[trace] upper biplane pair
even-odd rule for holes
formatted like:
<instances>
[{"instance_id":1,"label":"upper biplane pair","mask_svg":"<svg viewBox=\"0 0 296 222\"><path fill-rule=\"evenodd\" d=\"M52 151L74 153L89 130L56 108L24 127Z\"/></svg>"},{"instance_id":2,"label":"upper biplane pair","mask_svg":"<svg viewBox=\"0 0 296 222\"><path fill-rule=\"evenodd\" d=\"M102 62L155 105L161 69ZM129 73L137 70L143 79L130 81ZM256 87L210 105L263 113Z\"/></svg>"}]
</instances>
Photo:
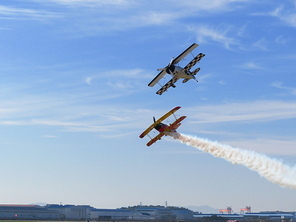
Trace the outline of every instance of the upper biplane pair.
<instances>
[{"instance_id":1,"label":"upper biplane pair","mask_svg":"<svg viewBox=\"0 0 296 222\"><path fill-rule=\"evenodd\" d=\"M193 79L197 81L195 76L200 70L200 68L196 68L195 70L191 71L190 70L193 66L201 60L205 55L206 54L200 53L195 57L184 67L183 68L178 65L177 64L182 60L198 46L198 44L194 43L190 46L183 52L180 55L173 59L171 61L165 68L158 69L158 71L162 71L147 85L151 87L152 87L162 79L166 74L170 74L173 78L169 81L159 89L159 90L155 93L160 95L166 91L169 87L176 87L175 84L179 79L185 79L181 82L186 83L188 80Z\"/></svg>"}]
</instances>

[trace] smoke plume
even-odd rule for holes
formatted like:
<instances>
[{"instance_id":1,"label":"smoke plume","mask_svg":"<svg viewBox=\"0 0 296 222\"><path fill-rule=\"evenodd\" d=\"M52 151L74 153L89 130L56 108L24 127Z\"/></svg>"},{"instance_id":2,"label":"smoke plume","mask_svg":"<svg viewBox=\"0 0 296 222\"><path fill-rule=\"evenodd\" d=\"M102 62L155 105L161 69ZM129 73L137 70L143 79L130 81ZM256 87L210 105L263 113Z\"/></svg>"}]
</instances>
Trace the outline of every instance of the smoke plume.
<instances>
[{"instance_id":1,"label":"smoke plume","mask_svg":"<svg viewBox=\"0 0 296 222\"><path fill-rule=\"evenodd\" d=\"M288 187L292 189L296 189L296 166L292 167L283 164L280 160L273 158L268 157L262 154L238 148L234 148L228 145L225 145L203 139L190 136L178 133L172 133L171 136L175 139L180 140L181 142L199 149L205 152L212 154L213 156L222 158L234 164L238 164L243 165L256 172L260 175L273 183L277 184L284 187Z\"/></svg>"}]
</instances>

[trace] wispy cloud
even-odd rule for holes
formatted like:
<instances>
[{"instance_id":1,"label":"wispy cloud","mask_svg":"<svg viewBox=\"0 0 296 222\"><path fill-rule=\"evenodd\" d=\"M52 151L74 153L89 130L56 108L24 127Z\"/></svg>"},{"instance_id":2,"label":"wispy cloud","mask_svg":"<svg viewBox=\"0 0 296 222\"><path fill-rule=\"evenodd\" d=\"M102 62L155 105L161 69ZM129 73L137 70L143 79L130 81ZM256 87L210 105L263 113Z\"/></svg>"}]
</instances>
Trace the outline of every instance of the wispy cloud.
<instances>
[{"instance_id":1,"label":"wispy cloud","mask_svg":"<svg viewBox=\"0 0 296 222\"><path fill-rule=\"evenodd\" d=\"M169 9L166 11L171 11L174 9L187 10L188 12L205 10L206 11L217 11L234 10L237 8L234 6L240 7L240 4L247 3L251 1L243 0L186 0L182 1L168 0L164 0L160 5L158 1L155 3L151 1L147 0L143 0L139 1L135 0L34 0L40 2L49 2L73 7L74 6L81 6L88 7L108 5L132 6L137 6L141 8L144 4L148 10L160 8L163 12L165 8Z\"/></svg>"},{"instance_id":2,"label":"wispy cloud","mask_svg":"<svg viewBox=\"0 0 296 222\"><path fill-rule=\"evenodd\" d=\"M12 19L38 19L38 20L46 18L57 18L61 17L61 14L59 13L41 10L37 10L29 8L19 8L0 5L0 15L2 16L2 20L3 18Z\"/></svg>"},{"instance_id":3,"label":"wispy cloud","mask_svg":"<svg viewBox=\"0 0 296 222\"><path fill-rule=\"evenodd\" d=\"M41 95L19 95L15 98L11 100L1 100L0 110L1 116L0 121L0 125L7 126L47 126L60 131L83 132L90 132L107 134L112 133L116 134L122 131L122 129L130 129L137 128L139 122L143 121L142 115L148 111L132 107L128 108L123 108L119 105L114 105L98 104L94 102L97 96L93 98L89 98L85 96L79 97L63 95L59 94L58 98L53 95L49 96Z\"/></svg>"},{"instance_id":4,"label":"wispy cloud","mask_svg":"<svg viewBox=\"0 0 296 222\"><path fill-rule=\"evenodd\" d=\"M89 85L91 85L93 80L94 79L96 78L91 76L90 77L86 77L85 80L85 82Z\"/></svg>"},{"instance_id":5,"label":"wispy cloud","mask_svg":"<svg viewBox=\"0 0 296 222\"><path fill-rule=\"evenodd\" d=\"M273 11L268 14L275 17L276 17L287 24L291 26L296 27L296 15L295 10L288 9L284 9L284 7L282 6L280 6Z\"/></svg>"},{"instance_id":6,"label":"wispy cloud","mask_svg":"<svg viewBox=\"0 0 296 222\"><path fill-rule=\"evenodd\" d=\"M200 0L196 1L190 0L180 1L168 0L162 1L162 4L156 3L146 0L139 1L133 0L84 0L31 0L33 3L38 4L38 9L30 9L29 7L37 8L32 3L28 4L28 8L16 8L5 6L0 6L0 13L8 16L11 18L35 18L60 18L59 26L66 26L62 29L66 32L73 32L82 34L93 35L105 34L110 32L134 29L143 27L154 26L174 26L178 23L183 24L182 19L199 16L199 12L212 12L214 13L234 10L242 5L250 3L245 0L224 0L220 1L216 0ZM204 35L209 37L216 41L222 42L228 47L236 43L229 43L235 39L227 37L223 33L211 30L203 30ZM38 10L46 7L54 12Z\"/></svg>"},{"instance_id":7,"label":"wispy cloud","mask_svg":"<svg viewBox=\"0 0 296 222\"><path fill-rule=\"evenodd\" d=\"M121 69L122 70L115 70L105 71L98 74L95 74L91 76L85 77L84 81L89 85L106 84L105 90L109 90L113 92L116 92L113 90L120 90L122 94L122 90L136 90L141 88L143 87L139 87L142 83L143 78L144 79L148 79L153 78L153 75L152 75L144 70L140 69L129 69L125 70Z\"/></svg>"},{"instance_id":8,"label":"wispy cloud","mask_svg":"<svg viewBox=\"0 0 296 222\"><path fill-rule=\"evenodd\" d=\"M200 26L188 26L188 30L196 33L197 39L198 42L202 44L202 43L215 42L220 44L224 46L226 49L231 50L236 46L240 46L239 40L235 38L232 36L237 36L229 33L230 31L234 31L230 28L232 27L215 28L204 25Z\"/></svg>"},{"instance_id":9,"label":"wispy cloud","mask_svg":"<svg viewBox=\"0 0 296 222\"><path fill-rule=\"evenodd\" d=\"M291 140L285 139L285 140L266 138L257 138L259 139L245 140L240 140L234 141L236 140L230 141L223 141L223 143L249 150L254 150L258 152L265 153L271 155L287 155L287 156L291 155L295 156L296 154L295 145L296 147L296 142L295 140Z\"/></svg>"},{"instance_id":10,"label":"wispy cloud","mask_svg":"<svg viewBox=\"0 0 296 222\"><path fill-rule=\"evenodd\" d=\"M98 79L102 79L105 81L109 79L116 80L123 78L126 80L129 79L147 79L152 77L153 76L145 71L146 70L140 69L117 69L119 70L114 70L104 71L97 74L93 74L92 76L85 77L85 82L90 85L96 80Z\"/></svg>"},{"instance_id":11,"label":"wispy cloud","mask_svg":"<svg viewBox=\"0 0 296 222\"><path fill-rule=\"evenodd\" d=\"M262 38L257 41L258 42L253 43L253 47L257 48L261 50L267 51L268 49L268 45L267 47L268 43L267 40L264 38Z\"/></svg>"},{"instance_id":12,"label":"wispy cloud","mask_svg":"<svg viewBox=\"0 0 296 222\"><path fill-rule=\"evenodd\" d=\"M273 10L268 12L263 12L253 13L253 15L262 16L271 16L276 18L280 20L286 24L290 26L296 27L296 18L295 7L295 3L294 6L289 7L291 8L285 8L284 5L281 5L277 7ZM289 0L287 3L289 4ZM292 2L291 0L290 2Z\"/></svg>"},{"instance_id":13,"label":"wispy cloud","mask_svg":"<svg viewBox=\"0 0 296 222\"><path fill-rule=\"evenodd\" d=\"M50 135L42 135L42 137L47 138L56 138L58 136Z\"/></svg>"},{"instance_id":14,"label":"wispy cloud","mask_svg":"<svg viewBox=\"0 0 296 222\"><path fill-rule=\"evenodd\" d=\"M248 69L257 70L262 69L264 68L260 65L254 62L246 62L242 64L235 65L235 67L244 69Z\"/></svg>"},{"instance_id":15,"label":"wispy cloud","mask_svg":"<svg viewBox=\"0 0 296 222\"><path fill-rule=\"evenodd\" d=\"M188 110L189 114L195 123L208 123L231 122L242 122L246 121L251 122L259 122L279 120L296 118L296 103L291 102L275 101L253 101L255 102L235 103L231 103L216 105L199 107L189 111Z\"/></svg>"},{"instance_id":16,"label":"wispy cloud","mask_svg":"<svg viewBox=\"0 0 296 222\"><path fill-rule=\"evenodd\" d=\"M107 5L127 5L134 1L118 0L45 0L42 2L50 2L63 5L74 6L85 6L89 7Z\"/></svg>"},{"instance_id":17,"label":"wispy cloud","mask_svg":"<svg viewBox=\"0 0 296 222\"><path fill-rule=\"evenodd\" d=\"M281 89L287 92L288 94L292 95L296 95L296 88L284 86L282 82L274 82L270 85L276 88Z\"/></svg>"},{"instance_id":18,"label":"wispy cloud","mask_svg":"<svg viewBox=\"0 0 296 222\"><path fill-rule=\"evenodd\" d=\"M223 11L227 11L236 10L237 7L241 7L239 6L244 3L248 3L251 1L243 0L194 0L174 1L172 0L168 2L170 2L178 7L183 7L190 10L198 10L215 11L219 11L219 12Z\"/></svg>"}]
</instances>

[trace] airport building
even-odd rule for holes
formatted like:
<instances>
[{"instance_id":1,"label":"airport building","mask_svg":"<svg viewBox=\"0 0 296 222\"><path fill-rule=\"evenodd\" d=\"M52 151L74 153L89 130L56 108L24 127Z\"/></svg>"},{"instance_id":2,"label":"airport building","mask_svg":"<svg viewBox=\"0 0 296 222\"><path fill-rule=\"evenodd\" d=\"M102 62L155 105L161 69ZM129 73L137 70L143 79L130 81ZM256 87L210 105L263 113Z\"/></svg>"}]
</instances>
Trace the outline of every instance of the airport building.
<instances>
[{"instance_id":1,"label":"airport building","mask_svg":"<svg viewBox=\"0 0 296 222\"><path fill-rule=\"evenodd\" d=\"M0 205L0 219L3 220L25 220L23 219L30 220L37 220L47 218L45 219L52 220L56 220L60 219L60 214L57 212L48 210L47 208L36 205Z\"/></svg>"},{"instance_id":2,"label":"airport building","mask_svg":"<svg viewBox=\"0 0 296 222\"><path fill-rule=\"evenodd\" d=\"M233 214L230 210L228 213L208 214L204 214L200 212L194 212L186 208L158 206L138 206L116 209L97 209L88 205L69 205L49 204L45 206L33 205L0 205L0 220L40 220L63 221L138 221L157 221L184 222L188 221L193 222L238 222L242 221L249 222L296 222L296 212L281 212L277 211L252 213L250 211L237 214Z\"/></svg>"}]
</instances>

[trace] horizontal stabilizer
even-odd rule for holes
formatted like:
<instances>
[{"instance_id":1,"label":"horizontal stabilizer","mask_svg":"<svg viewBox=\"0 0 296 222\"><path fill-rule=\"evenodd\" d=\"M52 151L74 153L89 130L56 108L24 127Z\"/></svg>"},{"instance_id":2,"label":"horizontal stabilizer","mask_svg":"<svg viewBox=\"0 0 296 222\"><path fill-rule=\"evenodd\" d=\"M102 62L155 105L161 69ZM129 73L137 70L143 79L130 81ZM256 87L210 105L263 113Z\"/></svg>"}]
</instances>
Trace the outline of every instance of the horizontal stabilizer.
<instances>
[{"instance_id":1,"label":"horizontal stabilizer","mask_svg":"<svg viewBox=\"0 0 296 222\"><path fill-rule=\"evenodd\" d=\"M200 69L201 68L198 68L191 72L192 75L196 75L198 71L199 73Z\"/></svg>"}]
</instances>

